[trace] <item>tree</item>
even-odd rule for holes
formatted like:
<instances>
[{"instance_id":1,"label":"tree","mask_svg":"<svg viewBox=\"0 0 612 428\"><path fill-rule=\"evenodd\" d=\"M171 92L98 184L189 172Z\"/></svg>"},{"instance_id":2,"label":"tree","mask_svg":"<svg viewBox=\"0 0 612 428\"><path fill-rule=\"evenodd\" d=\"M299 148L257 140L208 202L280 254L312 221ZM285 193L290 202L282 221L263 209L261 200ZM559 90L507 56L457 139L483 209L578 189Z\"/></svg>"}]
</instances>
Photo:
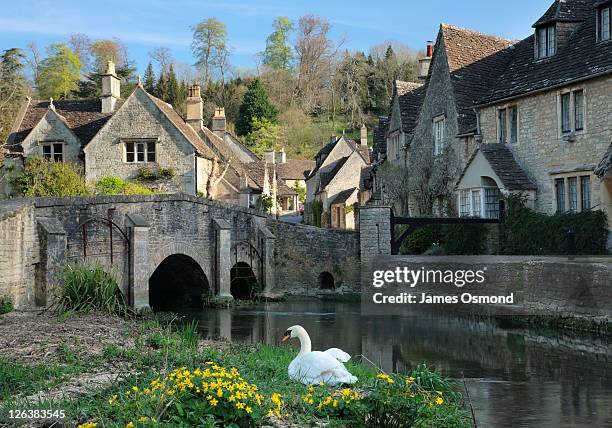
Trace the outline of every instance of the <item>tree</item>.
<instances>
[{"instance_id":1,"label":"tree","mask_svg":"<svg viewBox=\"0 0 612 428\"><path fill-rule=\"evenodd\" d=\"M59 162L47 161L37 157L31 157L26 160L24 168L14 180L15 188L20 196L28 197L51 196L78 196L91 194L91 191L86 184L82 169L79 165L66 162Z\"/></svg>"},{"instance_id":2,"label":"tree","mask_svg":"<svg viewBox=\"0 0 612 428\"><path fill-rule=\"evenodd\" d=\"M370 69L366 58L364 54L360 52L351 55L347 50L336 74L336 82L345 113L350 117L349 124L354 127L360 126L364 120L364 108L367 103L367 79Z\"/></svg>"},{"instance_id":3,"label":"tree","mask_svg":"<svg viewBox=\"0 0 612 428\"><path fill-rule=\"evenodd\" d=\"M67 98L70 92L78 89L77 83L79 79L81 66L79 58L66 44L51 44L48 49L48 56L40 63L37 84L41 97L46 98L52 97L57 99L62 98Z\"/></svg>"},{"instance_id":4,"label":"tree","mask_svg":"<svg viewBox=\"0 0 612 428\"><path fill-rule=\"evenodd\" d=\"M248 146L254 153L261 157L263 157L265 150L276 150L283 140L282 128L278 125L271 122L267 119L254 117L251 124L252 131L247 135L245 139Z\"/></svg>"},{"instance_id":5,"label":"tree","mask_svg":"<svg viewBox=\"0 0 612 428\"><path fill-rule=\"evenodd\" d=\"M89 68L91 56L91 39L86 35L82 33L71 33L70 37L68 41L68 45L79 58L81 62L81 66L83 70L87 70Z\"/></svg>"},{"instance_id":6,"label":"tree","mask_svg":"<svg viewBox=\"0 0 612 428\"><path fill-rule=\"evenodd\" d=\"M169 66L175 62L174 58L170 49L165 47L158 47L149 52L149 56L158 64L158 68L160 72L166 72Z\"/></svg>"},{"instance_id":7,"label":"tree","mask_svg":"<svg viewBox=\"0 0 612 428\"><path fill-rule=\"evenodd\" d=\"M248 89L244 96L243 101L239 109L239 116L236 125L236 130L239 135L246 135L253 131L252 123L254 118L260 119L266 119L272 123L276 123L277 119L278 111L275 106L271 103L266 91L258 78L252 80L248 87Z\"/></svg>"},{"instance_id":8,"label":"tree","mask_svg":"<svg viewBox=\"0 0 612 428\"><path fill-rule=\"evenodd\" d=\"M116 64L117 68L125 67L128 63L127 54L127 49L123 43L120 40L117 39L113 40L98 40L92 43L90 47L90 51L93 58L92 68L94 72L102 73L106 70L108 61L112 61Z\"/></svg>"},{"instance_id":9,"label":"tree","mask_svg":"<svg viewBox=\"0 0 612 428\"><path fill-rule=\"evenodd\" d=\"M168 79L166 73L162 72L157 82L157 84L154 93L155 96L160 99L165 100L168 98Z\"/></svg>"},{"instance_id":10,"label":"tree","mask_svg":"<svg viewBox=\"0 0 612 428\"><path fill-rule=\"evenodd\" d=\"M204 85L208 85L211 79L212 72L219 62L219 60L225 57L227 52L227 32L225 24L214 18L209 18L202 21L192 28L193 34L192 50L196 58L196 66L202 70Z\"/></svg>"},{"instance_id":11,"label":"tree","mask_svg":"<svg viewBox=\"0 0 612 428\"><path fill-rule=\"evenodd\" d=\"M167 99L163 100L174 106L178 106L179 98L179 86L174 69L173 65L170 63L167 75Z\"/></svg>"},{"instance_id":12,"label":"tree","mask_svg":"<svg viewBox=\"0 0 612 428\"><path fill-rule=\"evenodd\" d=\"M16 48L4 50L0 58L0 142L4 142L13 119L14 115L17 111L21 102L27 91L27 85L25 76L23 75L25 56L21 50ZM2 153L0 153L0 158L2 157Z\"/></svg>"},{"instance_id":13,"label":"tree","mask_svg":"<svg viewBox=\"0 0 612 428\"><path fill-rule=\"evenodd\" d=\"M290 67L293 60L293 53L292 48L289 44L289 40L290 34L294 29L292 21L287 17L277 17L273 24L274 32L268 36L266 43L266 47L263 53L263 63L274 69L279 69L288 70Z\"/></svg>"},{"instance_id":14,"label":"tree","mask_svg":"<svg viewBox=\"0 0 612 428\"><path fill-rule=\"evenodd\" d=\"M155 74L151 62L149 62L144 75L144 88L148 93L153 94L155 91L155 85L156 83L155 78Z\"/></svg>"}]
</instances>

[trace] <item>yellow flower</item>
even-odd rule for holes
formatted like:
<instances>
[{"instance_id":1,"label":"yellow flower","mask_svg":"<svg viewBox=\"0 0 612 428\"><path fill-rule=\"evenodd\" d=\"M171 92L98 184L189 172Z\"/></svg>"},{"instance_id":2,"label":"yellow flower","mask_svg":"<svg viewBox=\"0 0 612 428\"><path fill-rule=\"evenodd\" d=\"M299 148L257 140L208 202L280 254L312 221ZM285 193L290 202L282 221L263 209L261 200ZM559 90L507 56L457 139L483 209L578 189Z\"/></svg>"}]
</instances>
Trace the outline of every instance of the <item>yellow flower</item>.
<instances>
[{"instance_id":1,"label":"yellow flower","mask_svg":"<svg viewBox=\"0 0 612 428\"><path fill-rule=\"evenodd\" d=\"M125 428L134 428L134 423L130 421L128 424L127 423Z\"/></svg>"},{"instance_id":2,"label":"yellow flower","mask_svg":"<svg viewBox=\"0 0 612 428\"><path fill-rule=\"evenodd\" d=\"M95 428L97 425L97 423L92 422L88 422L83 424L78 425L78 427L76 428Z\"/></svg>"},{"instance_id":3,"label":"yellow flower","mask_svg":"<svg viewBox=\"0 0 612 428\"><path fill-rule=\"evenodd\" d=\"M117 399L117 395L113 395L108 401L109 404L112 405L114 404Z\"/></svg>"},{"instance_id":4,"label":"yellow flower","mask_svg":"<svg viewBox=\"0 0 612 428\"><path fill-rule=\"evenodd\" d=\"M143 416L138 419L139 420L137 421L142 423L147 421L148 419L148 417L144 416Z\"/></svg>"},{"instance_id":5,"label":"yellow flower","mask_svg":"<svg viewBox=\"0 0 612 428\"><path fill-rule=\"evenodd\" d=\"M441 391L437 391L435 392L439 395L442 395L442 392Z\"/></svg>"},{"instance_id":6,"label":"yellow flower","mask_svg":"<svg viewBox=\"0 0 612 428\"><path fill-rule=\"evenodd\" d=\"M218 404L218 400L213 398L210 402L210 404L214 407Z\"/></svg>"},{"instance_id":7,"label":"yellow flower","mask_svg":"<svg viewBox=\"0 0 612 428\"><path fill-rule=\"evenodd\" d=\"M333 402L333 406L335 409L338 405L338 402L339 401L335 400Z\"/></svg>"},{"instance_id":8,"label":"yellow flower","mask_svg":"<svg viewBox=\"0 0 612 428\"><path fill-rule=\"evenodd\" d=\"M247 406L245 409L246 413L248 414L252 413L252 411L251 407Z\"/></svg>"},{"instance_id":9,"label":"yellow flower","mask_svg":"<svg viewBox=\"0 0 612 428\"><path fill-rule=\"evenodd\" d=\"M435 400L436 404L441 405L444 403L444 399L440 397L439 397Z\"/></svg>"}]
</instances>

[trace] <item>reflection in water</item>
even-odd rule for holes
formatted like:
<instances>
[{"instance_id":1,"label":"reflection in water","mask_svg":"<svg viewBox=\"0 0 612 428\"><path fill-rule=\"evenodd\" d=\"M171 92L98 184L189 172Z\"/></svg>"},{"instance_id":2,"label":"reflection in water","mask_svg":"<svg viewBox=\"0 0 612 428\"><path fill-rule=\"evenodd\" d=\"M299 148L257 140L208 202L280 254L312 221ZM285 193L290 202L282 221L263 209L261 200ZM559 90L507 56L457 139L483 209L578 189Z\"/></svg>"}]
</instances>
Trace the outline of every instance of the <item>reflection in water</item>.
<instances>
[{"instance_id":1,"label":"reflection in water","mask_svg":"<svg viewBox=\"0 0 612 428\"><path fill-rule=\"evenodd\" d=\"M384 369L401 372L424 362L450 376L460 379L465 376L479 427L612 427L612 348L610 343L600 339L557 336L548 337L530 331L504 330L490 323L433 315L375 317L361 316L359 304L309 301L262 305L251 309L206 309L194 315L199 319L202 335L208 338L222 338L249 343L262 342L278 345L286 328L295 324L304 325L311 337L315 351L337 346L354 355L363 355Z\"/></svg>"}]
</instances>

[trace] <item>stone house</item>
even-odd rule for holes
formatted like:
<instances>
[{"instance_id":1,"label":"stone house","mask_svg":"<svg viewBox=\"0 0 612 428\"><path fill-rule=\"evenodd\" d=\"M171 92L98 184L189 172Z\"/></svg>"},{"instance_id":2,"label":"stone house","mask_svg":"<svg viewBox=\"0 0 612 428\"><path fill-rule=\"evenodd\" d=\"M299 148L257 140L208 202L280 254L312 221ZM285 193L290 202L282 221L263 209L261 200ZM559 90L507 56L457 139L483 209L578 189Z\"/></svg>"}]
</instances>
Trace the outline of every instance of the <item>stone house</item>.
<instances>
[{"instance_id":1,"label":"stone house","mask_svg":"<svg viewBox=\"0 0 612 428\"><path fill-rule=\"evenodd\" d=\"M362 127L360 142L356 142L347 138L343 135L339 138L333 136L330 142L319 151L315 157L315 166L306 179L306 189L305 222L312 224L314 220L312 211L316 204L320 204L322 211L321 227L350 228L355 228L355 211L353 205L359 202L361 179L361 171L371 163L371 151L367 145L367 129Z\"/></svg>"},{"instance_id":2,"label":"stone house","mask_svg":"<svg viewBox=\"0 0 612 428\"><path fill-rule=\"evenodd\" d=\"M486 202L516 189L527 194L534 209L546 213L602 209L612 219L612 182L610 178L610 146L612 142L612 38L610 34L611 2L567 0L555 2L533 26L534 34L516 43L509 49L505 67L479 100L476 111L479 119L477 137L483 144L467 166L457 187L457 198L460 214L490 216L494 213L485 209ZM523 184L513 189L517 181Z\"/></svg>"},{"instance_id":3,"label":"stone house","mask_svg":"<svg viewBox=\"0 0 612 428\"><path fill-rule=\"evenodd\" d=\"M401 166L405 166L405 156L406 150L411 140L419 109L422 103L425 92L423 83L406 82L397 80L394 83L394 89L390 107L390 113L387 122L387 127L385 136L386 160L393 165Z\"/></svg>"}]
</instances>

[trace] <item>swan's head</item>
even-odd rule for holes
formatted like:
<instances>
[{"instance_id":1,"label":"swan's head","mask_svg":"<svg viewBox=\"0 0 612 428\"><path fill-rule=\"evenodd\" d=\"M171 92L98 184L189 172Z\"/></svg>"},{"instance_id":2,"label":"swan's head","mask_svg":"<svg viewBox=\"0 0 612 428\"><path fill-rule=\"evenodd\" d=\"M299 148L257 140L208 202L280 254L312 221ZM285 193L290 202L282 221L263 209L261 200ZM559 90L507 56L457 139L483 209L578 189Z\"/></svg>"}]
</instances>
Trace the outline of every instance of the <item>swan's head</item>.
<instances>
[{"instance_id":1,"label":"swan's head","mask_svg":"<svg viewBox=\"0 0 612 428\"><path fill-rule=\"evenodd\" d=\"M306 331L303 327L299 325L294 325L296 326L289 327L284 334L282 338L282 342L284 342L290 339L291 338L297 338L304 333L306 333Z\"/></svg>"}]
</instances>

